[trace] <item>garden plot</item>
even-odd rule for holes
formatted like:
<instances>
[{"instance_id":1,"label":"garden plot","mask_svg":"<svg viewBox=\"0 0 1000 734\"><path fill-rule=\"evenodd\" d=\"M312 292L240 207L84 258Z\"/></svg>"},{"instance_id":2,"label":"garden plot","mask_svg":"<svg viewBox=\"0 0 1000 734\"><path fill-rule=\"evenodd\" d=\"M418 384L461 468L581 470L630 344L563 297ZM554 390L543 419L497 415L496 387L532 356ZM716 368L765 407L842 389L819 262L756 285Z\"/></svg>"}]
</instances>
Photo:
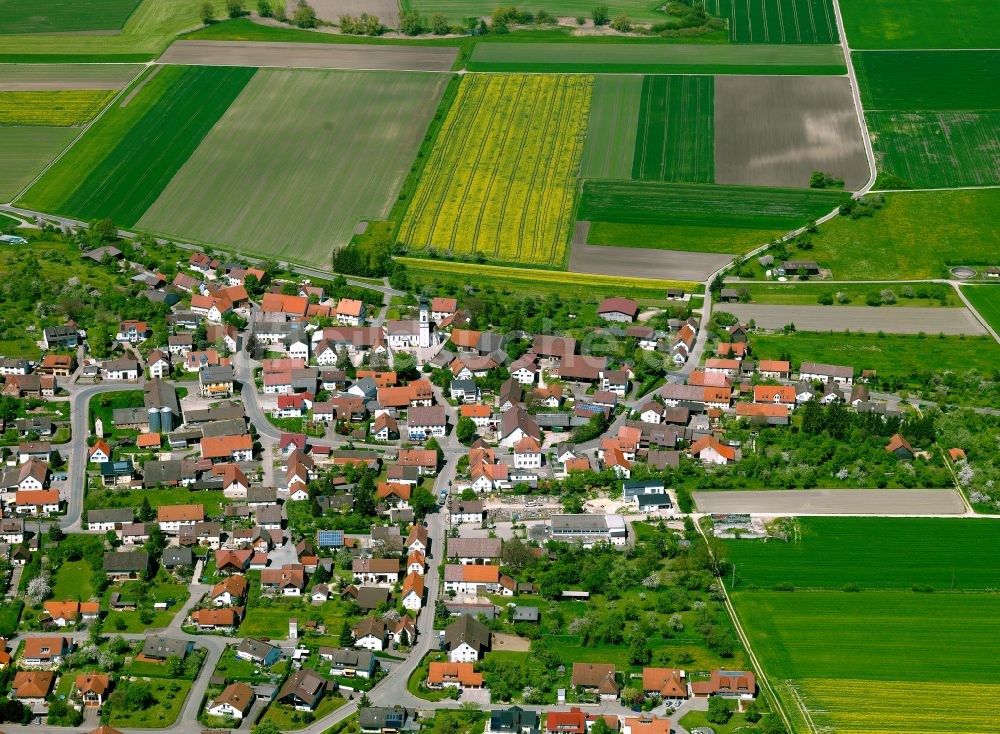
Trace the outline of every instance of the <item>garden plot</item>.
<instances>
[{"instance_id":1,"label":"garden plot","mask_svg":"<svg viewBox=\"0 0 1000 734\"><path fill-rule=\"evenodd\" d=\"M799 331L863 331L869 333L881 332L899 334L909 334L984 335L986 331L980 322L966 308L940 308L936 309L897 307L890 308L858 306L828 306L725 304L722 308L736 315L742 321L753 319L759 327L767 329L779 329L792 322Z\"/></svg>"},{"instance_id":2,"label":"garden plot","mask_svg":"<svg viewBox=\"0 0 1000 734\"><path fill-rule=\"evenodd\" d=\"M328 266L333 248L347 244L360 220L385 218L397 195L447 83L447 75L349 71L314 71L261 69L138 223L142 229L236 248L318 266Z\"/></svg>"},{"instance_id":3,"label":"garden plot","mask_svg":"<svg viewBox=\"0 0 1000 734\"><path fill-rule=\"evenodd\" d=\"M377 16L382 23L390 28L399 28L400 10L398 0L312 0L311 5L319 19L336 23L342 15L360 16L362 13ZM286 0L286 14L291 18L298 5L298 0Z\"/></svg>"},{"instance_id":4,"label":"garden plot","mask_svg":"<svg viewBox=\"0 0 1000 734\"><path fill-rule=\"evenodd\" d=\"M717 78L715 82L715 179L716 183L773 186L807 187L812 172L818 170L844 180L847 190L858 190L870 177L859 123L847 78L839 77L810 78L734 76Z\"/></svg>"},{"instance_id":5,"label":"garden plot","mask_svg":"<svg viewBox=\"0 0 1000 734\"><path fill-rule=\"evenodd\" d=\"M377 45L347 45L316 43L250 42L194 40L176 41L159 59L160 63L192 65L365 70L450 71L458 53L456 48Z\"/></svg>"}]
</instances>

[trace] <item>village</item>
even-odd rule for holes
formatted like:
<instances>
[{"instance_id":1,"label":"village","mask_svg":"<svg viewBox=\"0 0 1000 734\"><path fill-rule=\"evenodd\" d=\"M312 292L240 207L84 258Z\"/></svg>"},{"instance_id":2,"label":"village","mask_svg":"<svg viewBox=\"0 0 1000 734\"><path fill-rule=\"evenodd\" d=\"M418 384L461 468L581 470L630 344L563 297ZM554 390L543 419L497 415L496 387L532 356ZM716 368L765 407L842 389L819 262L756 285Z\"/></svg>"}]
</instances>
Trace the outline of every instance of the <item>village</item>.
<instances>
[{"instance_id":1,"label":"village","mask_svg":"<svg viewBox=\"0 0 1000 734\"><path fill-rule=\"evenodd\" d=\"M71 322L42 329L37 360L3 358L3 512L0 539L10 603L2 659L12 692L10 721L145 729L158 719L192 730L273 726L322 732L357 708L361 732L409 731L438 708L515 704L490 713L484 731L498 734L603 730L655 734L685 731L679 719L692 713L723 724L735 712L753 722L766 713L751 667L737 649L711 581L692 583L684 600L666 599L666 585L712 537L762 537L764 523L747 515L696 513L690 489L732 479L766 429L809 431L810 422L848 419L863 422L883 453L880 465L919 467L931 487L946 468L935 463L924 435L904 436L914 417L896 396L875 396L856 366L755 359L747 325L702 324L690 310L691 293L664 293L688 315L647 324L636 301L615 297L597 303L594 324L573 335L477 330L459 298L404 294L384 285L339 282L357 297L331 297L322 284L194 252L171 279L126 259L119 248L107 245L82 257L126 273L164 318L124 313L99 359L84 324ZM693 646L677 656L624 632L624 618L610 621L629 653L543 654L545 635L577 636L615 611L608 589L573 579L561 568L655 555L614 594L637 599L663 587L664 601L642 601L660 641L690 626Z\"/></svg>"}]
</instances>

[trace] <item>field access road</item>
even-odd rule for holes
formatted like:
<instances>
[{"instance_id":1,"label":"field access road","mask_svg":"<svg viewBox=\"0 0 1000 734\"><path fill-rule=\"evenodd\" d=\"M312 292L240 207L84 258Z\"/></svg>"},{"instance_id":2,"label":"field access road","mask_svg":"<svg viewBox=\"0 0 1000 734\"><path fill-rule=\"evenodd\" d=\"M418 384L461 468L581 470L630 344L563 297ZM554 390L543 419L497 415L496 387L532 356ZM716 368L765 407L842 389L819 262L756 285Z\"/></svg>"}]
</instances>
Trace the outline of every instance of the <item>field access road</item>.
<instances>
[{"instance_id":1,"label":"field access road","mask_svg":"<svg viewBox=\"0 0 1000 734\"><path fill-rule=\"evenodd\" d=\"M725 310L737 316L741 322L754 321L759 328L779 329L793 322L798 331L863 331L868 333L883 332L890 334L932 334L983 336L988 332L971 311L965 308L836 306L815 305L740 304L726 304Z\"/></svg>"},{"instance_id":2,"label":"field access road","mask_svg":"<svg viewBox=\"0 0 1000 734\"><path fill-rule=\"evenodd\" d=\"M193 40L182 40L174 42L158 60L161 64L325 69L409 71L407 72L450 72L458 55L458 48L378 45L350 45L315 43L258 42Z\"/></svg>"},{"instance_id":3,"label":"field access road","mask_svg":"<svg viewBox=\"0 0 1000 734\"><path fill-rule=\"evenodd\" d=\"M952 517L970 515L956 488L941 489L829 489L693 492L697 508L703 513L742 513L791 516L828 515L845 516L887 516Z\"/></svg>"}]
</instances>

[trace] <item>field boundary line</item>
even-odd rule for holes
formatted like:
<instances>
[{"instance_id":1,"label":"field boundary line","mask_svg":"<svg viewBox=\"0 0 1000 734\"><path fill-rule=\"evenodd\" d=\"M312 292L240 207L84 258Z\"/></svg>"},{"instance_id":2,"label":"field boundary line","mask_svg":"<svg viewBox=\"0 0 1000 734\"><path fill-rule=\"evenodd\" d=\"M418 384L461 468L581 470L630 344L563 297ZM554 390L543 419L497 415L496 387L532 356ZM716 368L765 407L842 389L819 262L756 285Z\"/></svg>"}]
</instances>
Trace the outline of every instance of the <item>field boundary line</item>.
<instances>
[{"instance_id":1,"label":"field boundary line","mask_svg":"<svg viewBox=\"0 0 1000 734\"><path fill-rule=\"evenodd\" d=\"M870 180L856 193L856 199L869 192L875 185L877 177L877 164L867 124L865 118L865 113L861 97L859 84L853 62L852 53L847 36L840 6L840 0L831 0L840 41L851 89L855 104L855 108L870 169Z\"/></svg>"},{"instance_id":2,"label":"field boundary line","mask_svg":"<svg viewBox=\"0 0 1000 734\"><path fill-rule=\"evenodd\" d=\"M11 205L23 196L57 163L74 147L89 130L95 124L112 108L122 95L126 94L137 80L153 66L152 61L145 64L140 64L140 69L108 102L103 109L81 128L78 134L65 146L63 150L44 167L35 177L14 195L7 204Z\"/></svg>"},{"instance_id":3,"label":"field boundary line","mask_svg":"<svg viewBox=\"0 0 1000 734\"><path fill-rule=\"evenodd\" d=\"M931 192L957 191L968 190L977 190L982 189L987 190L996 189L1000 189L1000 185L994 184L953 187L920 188L910 189L873 189L868 193L877 193L881 194L890 193L897 194L908 193Z\"/></svg>"}]
</instances>

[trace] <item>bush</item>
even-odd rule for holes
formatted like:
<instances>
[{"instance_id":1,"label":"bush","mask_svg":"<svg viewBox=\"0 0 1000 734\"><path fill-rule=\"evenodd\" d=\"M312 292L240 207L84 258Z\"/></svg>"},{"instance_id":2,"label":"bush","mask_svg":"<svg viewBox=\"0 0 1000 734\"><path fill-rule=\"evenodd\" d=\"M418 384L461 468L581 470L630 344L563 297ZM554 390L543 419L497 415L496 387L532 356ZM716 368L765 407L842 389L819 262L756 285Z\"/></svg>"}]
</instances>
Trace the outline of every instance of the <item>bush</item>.
<instances>
[{"instance_id":1,"label":"bush","mask_svg":"<svg viewBox=\"0 0 1000 734\"><path fill-rule=\"evenodd\" d=\"M774 591L789 592L793 592L795 589L794 585L788 582L780 582L772 587Z\"/></svg>"},{"instance_id":2,"label":"bush","mask_svg":"<svg viewBox=\"0 0 1000 734\"><path fill-rule=\"evenodd\" d=\"M592 18L595 26L603 26L608 24L610 20L609 11L608 7L602 5L594 8L592 12Z\"/></svg>"},{"instance_id":3,"label":"bush","mask_svg":"<svg viewBox=\"0 0 1000 734\"><path fill-rule=\"evenodd\" d=\"M714 724L723 725L728 723L733 714L733 712L729 702L722 698L715 696L709 698L708 707L708 711L706 717L707 721Z\"/></svg>"},{"instance_id":4,"label":"bush","mask_svg":"<svg viewBox=\"0 0 1000 734\"><path fill-rule=\"evenodd\" d=\"M632 29L632 25L629 17L625 14L619 14L610 23L612 29L624 33L630 32Z\"/></svg>"}]
</instances>

